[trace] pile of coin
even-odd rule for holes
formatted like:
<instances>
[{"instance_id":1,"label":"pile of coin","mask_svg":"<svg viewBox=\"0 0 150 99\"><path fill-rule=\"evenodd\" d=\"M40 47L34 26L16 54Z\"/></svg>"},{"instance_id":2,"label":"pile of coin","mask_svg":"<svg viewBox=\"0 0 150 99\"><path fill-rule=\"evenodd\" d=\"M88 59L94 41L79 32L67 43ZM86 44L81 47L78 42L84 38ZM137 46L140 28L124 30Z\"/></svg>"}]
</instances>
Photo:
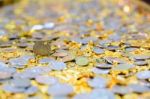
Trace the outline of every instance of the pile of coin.
<instances>
[{"instance_id":1,"label":"pile of coin","mask_svg":"<svg viewBox=\"0 0 150 99\"><path fill-rule=\"evenodd\" d=\"M12 5L5 6L0 9L0 99L149 99L150 97L150 20L150 16L148 12L140 12L137 5L125 0L61 0L57 1L51 0L21 0L17 3Z\"/></svg>"}]
</instances>

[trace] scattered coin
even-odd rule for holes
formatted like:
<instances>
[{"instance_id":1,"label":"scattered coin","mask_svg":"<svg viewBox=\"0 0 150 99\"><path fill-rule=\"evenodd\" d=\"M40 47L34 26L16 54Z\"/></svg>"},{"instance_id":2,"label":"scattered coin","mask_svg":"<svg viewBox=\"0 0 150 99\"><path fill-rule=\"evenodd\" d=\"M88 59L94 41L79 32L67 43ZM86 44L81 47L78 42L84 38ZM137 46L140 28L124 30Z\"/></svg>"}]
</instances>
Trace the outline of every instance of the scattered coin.
<instances>
[{"instance_id":1,"label":"scattered coin","mask_svg":"<svg viewBox=\"0 0 150 99\"><path fill-rule=\"evenodd\" d=\"M89 85L90 86L96 88L102 88L106 87L107 83L107 80L104 78L100 77L96 77L92 79L88 79L88 81L87 81Z\"/></svg>"},{"instance_id":2,"label":"scattered coin","mask_svg":"<svg viewBox=\"0 0 150 99\"><path fill-rule=\"evenodd\" d=\"M137 73L136 75L138 79L149 79L150 77L150 71L146 70L147 71L142 71Z\"/></svg>"},{"instance_id":3,"label":"scattered coin","mask_svg":"<svg viewBox=\"0 0 150 99\"><path fill-rule=\"evenodd\" d=\"M110 70L108 69L102 69L94 67L92 70L93 73L98 74L108 74Z\"/></svg>"},{"instance_id":4,"label":"scattered coin","mask_svg":"<svg viewBox=\"0 0 150 99\"><path fill-rule=\"evenodd\" d=\"M150 88L143 85L137 84L132 84L128 86L132 89L133 92L139 93L150 92Z\"/></svg>"},{"instance_id":5,"label":"scattered coin","mask_svg":"<svg viewBox=\"0 0 150 99\"><path fill-rule=\"evenodd\" d=\"M86 93L82 93L80 94L79 94L73 97L75 98L72 99L90 99L89 95L90 97L90 94Z\"/></svg>"},{"instance_id":6,"label":"scattered coin","mask_svg":"<svg viewBox=\"0 0 150 99\"><path fill-rule=\"evenodd\" d=\"M84 66L88 64L89 62L88 58L83 56L80 56L75 58L76 64L80 66Z\"/></svg>"},{"instance_id":7,"label":"scattered coin","mask_svg":"<svg viewBox=\"0 0 150 99\"><path fill-rule=\"evenodd\" d=\"M148 65L148 62L146 61L137 61L133 64L140 66Z\"/></svg>"},{"instance_id":8,"label":"scattered coin","mask_svg":"<svg viewBox=\"0 0 150 99\"><path fill-rule=\"evenodd\" d=\"M54 86L49 86L48 90L48 94L52 95L53 96L65 96L70 94L73 93L73 89L72 86L71 86L67 84L58 84L60 83L53 85ZM62 89L63 89L63 90L62 91Z\"/></svg>"},{"instance_id":9,"label":"scattered coin","mask_svg":"<svg viewBox=\"0 0 150 99\"><path fill-rule=\"evenodd\" d=\"M114 70L120 70L120 71L124 70L128 70L135 67L134 66L133 64L120 64L112 68Z\"/></svg>"},{"instance_id":10,"label":"scattered coin","mask_svg":"<svg viewBox=\"0 0 150 99\"><path fill-rule=\"evenodd\" d=\"M99 99L101 96L101 99L115 99L114 93L106 89L97 89L99 88L95 89L91 92L90 97L89 99Z\"/></svg>"},{"instance_id":11,"label":"scattered coin","mask_svg":"<svg viewBox=\"0 0 150 99\"><path fill-rule=\"evenodd\" d=\"M132 93L132 89L131 88L126 86L121 86L117 85L112 88L112 92L123 95L126 94Z\"/></svg>"},{"instance_id":12,"label":"scattered coin","mask_svg":"<svg viewBox=\"0 0 150 99\"><path fill-rule=\"evenodd\" d=\"M48 63L49 63L54 59L51 59L46 57L41 59L40 58L39 63L43 64Z\"/></svg>"},{"instance_id":13,"label":"scattered coin","mask_svg":"<svg viewBox=\"0 0 150 99\"><path fill-rule=\"evenodd\" d=\"M104 53L104 50L100 48L96 47L94 47L93 50L93 52L97 54L101 54Z\"/></svg>"},{"instance_id":14,"label":"scattered coin","mask_svg":"<svg viewBox=\"0 0 150 99\"><path fill-rule=\"evenodd\" d=\"M50 76L37 76L35 79L38 83L43 84L52 85L58 82L59 81L55 78Z\"/></svg>"},{"instance_id":15,"label":"scattered coin","mask_svg":"<svg viewBox=\"0 0 150 99\"><path fill-rule=\"evenodd\" d=\"M11 84L15 87L21 87L26 88L30 86L31 84L30 80L25 78L14 78L11 82Z\"/></svg>"},{"instance_id":16,"label":"scattered coin","mask_svg":"<svg viewBox=\"0 0 150 99\"><path fill-rule=\"evenodd\" d=\"M53 60L55 61L51 61L50 64L49 64L51 69L54 70L64 70L66 68L66 64L63 62L57 61Z\"/></svg>"},{"instance_id":17,"label":"scattered coin","mask_svg":"<svg viewBox=\"0 0 150 99\"><path fill-rule=\"evenodd\" d=\"M31 86L25 90L25 93L31 95L36 94L34 93L38 92L38 88L34 86Z\"/></svg>"},{"instance_id":18,"label":"scattered coin","mask_svg":"<svg viewBox=\"0 0 150 99\"><path fill-rule=\"evenodd\" d=\"M5 6L4 4L0 9L0 99L9 97L12 99L63 99L134 99L149 99L150 85L149 67L150 63L150 46L149 41L150 21L149 14L146 10L142 10L147 6L138 7L139 3L132 3L132 0L121 1L119 0L97 0L60 0L59 2L52 0L18 0L16 4ZM1 0L3 1L10 2L9 0ZM140 3L142 0L138 0ZM143 5L143 2L139 5Z\"/></svg>"},{"instance_id":19,"label":"scattered coin","mask_svg":"<svg viewBox=\"0 0 150 99\"><path fill-rule=\"evenodd\" d=\"M6 86L3 86L3 90L7 92L16 93L21 93L25 91L25 89L24 88L20 88L8 85L4 85Z\"/></svg>"},{"instance_id":20,"label":"scattered coin","mask_svg":"<svg viewBox=\"0 0 150 99\"><path fill-rule=\"evenodd\" d=\"M33 47L33 52L37 55L41 55L46 56L51 54L51 53L50 49L51 51L50 47L50 43L46 41L36 41L34 46Z\"/></svg>"}]
</instances>

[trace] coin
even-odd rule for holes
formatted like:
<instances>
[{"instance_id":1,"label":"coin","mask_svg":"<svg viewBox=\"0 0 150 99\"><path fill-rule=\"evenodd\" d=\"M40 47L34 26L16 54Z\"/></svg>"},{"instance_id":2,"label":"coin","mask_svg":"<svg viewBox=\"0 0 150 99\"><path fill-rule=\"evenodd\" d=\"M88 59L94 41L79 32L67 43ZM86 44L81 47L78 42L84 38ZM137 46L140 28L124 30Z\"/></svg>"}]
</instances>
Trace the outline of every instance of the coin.
<instances>
[{"instance_id":1,"label":"coin","mask_svg":"<svg viewBox=\"0 0 150 99\"><path fill-rule=\"evenodd\" d=\"M86 57L80 56L75 58L76 64L80 66L84 66L88 64L89 62L88 58Z\"/></svg>"},{"instance_id":2,"label":"coin","mask_svg":"<svg viewBox=\"0 0 150 99\"><path fill-rule=\"evenodd\" d=\"M52 70L64 70L66 68L66 64L63 62L58 61L54 60L52 61L51 61L49 65Z\"/></svg>"},{"instance_id":3,"label":"coin","mask_svg":"<svg viewBox=\"0 0 150 99\"><path fill-rule=\"evenodd\" d=\"M37 76L35 79L38 83L43 84L52 85L58 82L59 81L55 78L50 76Z\"/></svg>"},{"instance_id":4,"label":"coin","mask_svg":"<svg viewBox=\"0 0 150 99\"><path fill-rule=\"evenodd\" d=\"M142 71L137 73L136 75L138 79L149 79L150 77L150 71L146 70L147 71Z\"/></svg>"},{"instance_id":5,"label":"coin","mask_svg":"<svg viewBox=\"0 0 150 99\"><path fill-rule=\"evenodd\" d=\"M37 55L41 55L46 56L51 54L50 49L51 51L50 47L50 43L49 43L46 41L36 41L34 46L33 47L33 52Z\"/></svg>"},{"instance_id":6,"label":"coin","mask_svg":"<svg viewBox=\"0 0 150 99\"><path fill-rule=\"evenodd\" d=\"M73 93L73 89L72 86L71 86L67 84L58 84L60 83L53 85L54 86L49 86L48 90L48 94L52 95L53 96L65 96L70 94ZM62 91L62 89L63 89L63 90Z\"/></svg>"},{"instance_id":7,"label":"coin","mask_svg":"<svg viewBox=\"0 0 150 99\"><path fill-rule=\"evenodd\" d=\"M21 87L25 88L30 86L31 84L30 80L25 78L14 78L13 80L12 78L11 84L16 87Z\"/></svg>"},{"instance_id":8,"label":"coin","mask_svg":"<svg viewBox=\"0 0 150 99\"><path fill-rule=\"evenodd\" d=\"M96 88L102 88L106 87L107 83L108 83L106 79L101 77L95 77L92 79L88 79L88 81L87 81L89 85L90 86Z\"/></svg>"}]
</instances>

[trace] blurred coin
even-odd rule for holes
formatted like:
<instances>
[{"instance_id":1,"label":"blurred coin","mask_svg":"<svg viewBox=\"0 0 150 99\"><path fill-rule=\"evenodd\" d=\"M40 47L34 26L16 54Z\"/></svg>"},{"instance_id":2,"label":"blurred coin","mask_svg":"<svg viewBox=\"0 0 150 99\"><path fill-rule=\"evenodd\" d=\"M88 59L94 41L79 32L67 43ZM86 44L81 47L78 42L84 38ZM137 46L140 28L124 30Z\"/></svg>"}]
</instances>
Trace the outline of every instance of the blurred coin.
<instances>
[{"instance_id":1,"label":"blurred coin","mask_svg":"<svg viewBox=\"0 0 150 99\"><path fill-rule=\"evenodd\" d=\"M30 95L32 95L36 93L37 91L38 93L38 88L34 86L30 86L30 87L26 89L24 93Z\"/></svg>"},{"instance_id":2,"label":"blurred coin","mask_svg":"<svg viewBox=\"0 0 150 99\"><path fill-rule=\"evenodd\" d=\"M45 58L41 58L39 61L39 63L43 64L48 63L50 63L53 59L46 57Z\"/></svg>"},{"instance_id":3,"label":"blurred coin","mask_svg":"<svg viewBox=\"0 0 150 99\"><path fill-rule=\"evenodd\" d=\"M98 98L105 99L115 99L115 97L114 93L106 89L103 89L97 88L93 90L92 89L92 93L91 91L89 98L90 97L89 99L100 99Z\"/></svg>"},{"instance_id":4,"label":"blurred coin","mask_svg":"<svg viewBox=\"0 0 150 99\"><path fill-rule=\"evenodd\" d=\"M8 78L12 77L12 73L11 73L4 71L0 71L0 80L8 79Z\"/></svg>"},{"instance_id":5,"label":"blurred coin","mask_svg":"<svg viewBox=\"0 0 150 99\"><path fill-rule=\"evenodd\" d=\"M81 56L77 57L75 59L77 65L82 66L88 65L89 61L87 57Z\"/></svg>"},{"instance_id":6,"label":"blurred coin","mask_svg":"<svg viewBox=\"0 0 150 99\"><path fill-rule=\"evenodd\" d=\"M96 63L96 68L103 69L111 69L113 65L108 64L104 63L98 63L97 65Z\"/></svg>"},{"instance_id":7,"label":"blurred coin","mask_svg":"<svg viewBox=\"0 0 150 99\"><path fill-rule=\"evenodd\" d=\"M12 85L16 87L21 87L25 88L30 86L31 84L30 80L25 78L14 78L11 82Z\"/></svg>"},{"instance_id":8,"label":"blurred coin","mask_svg":"<svg viewBox=\"0 0 150 99\"><path fill-rule=\"evenodd\" d=\"M78 94L73 97L73 99L90 99L89 95L90 97L90 94L86 93L80 93L82 94Z\"/></svg>"},{"instance_id":9,"label":"blurred coin","mask_svg":"<svg viewBox=\"0 0 150 99\"><path fill-rule=\"evenodd\" d=\"M91 71L96 74L108 74L110 70L111 69L102 69L94 67L94 69L93 67Z\"/></svg>"},{"instance_id":10,"label":"blurred coin","mask_svg":"<svg viewBox=\"0 0 150 99\"><path fill-rule=\"evenodd\" d=\"M8 85L4 85L3 88L4 91L14 93L21 93L25 91L25 89L24 88L20 88Z\"/></svg>"},{"instance_id":11,"label":"blurred coin","mask_svg":"<svg viewBox=\"0 0 150 99\"><path fill-rule=\"evenodd\" d=\"M139 93L150 92L150 88L143 85L137 84L130 84L129 87L131 88L133 92Z\"/></svg>"},{"instance_id":12,"label":"blurred coin","mask_svg":"<svg viewBox=\"0 0 150 99\"><path fill-rule=\"evenodd\" d=\"M52 61L51 61L49 65L52 70L64 70L66 68L66 64L63 62L58 61L54 60Z\"/></svg>"},{"instance_id":13,"label":"blurred coin","mask_svg":"<svg viewBox=\"0 0 150 99\"><path fill-rule=\"evenodd\" d=\"M43 84L52 85L58 82L59 81L55 78L50 76L37 76L35 79L38 83Z\"/></svg>"},{"instance_id":14,"label":"blurred coin","mask_svg":"<svg viewBox=\"0 0 150 99\"><path fill-rule=\"evenodd\" d=\"M127 64L120 64L112 68L114 70L120 70L120 71L124 70L128 70L135 67L134 66L133 64L129 64L125 63Z\"/></svg>"},{"instance_id":15,"label":"blurred coin","mask_svg":"<svg viewBox=\"0 0 150 99\"><path fill-rule=\"evenodd\" d=\"M40 55L45 56L52 54L51 53L50 49L51 51L50 47L50 43L46 41L36 41L33 47L33 51L36 55Z\"/></svg>"},{"instance_id":16,"label":"blurred coin","mask_svg":"<svg viewBox=\"0 0 150 99\"><path fill-rule=\"evenodd\" d=\"M60 83L53 85L54 86L49 86L48 90L48 94L54 96L65 96L70 94L73 93L73 89L72 86L71 86L67 84L58 84ZM63 89L63 90L62 91L62 89Z\"/></svg>"},{"instance_id":17,"label":"blurred coin","mask_svg":"<svg viewBox=\"0 0 150 99\"><path fill-rule=\"evenodd\" d=\"M101 77L95 77L91 79L87 79L89 80L87 82L89 86L96 88L102 88L106 87L106 86L108 82L105 78Z\"/></svg>"},{"instance_id":18,"label":"blurred coin","mask_svg":"<svg viewBox=\"0 0 150 99\"><path fill-rule=\"evenodd\" d=\"M133 63L136 65L141 66L148 65L148 62L146 61L137 61Z\"/></svg>"},{"instance_id":19,"label":"blurred coin","mask_svg":"<svg viewBox=\"0 0 150 99\"><path fill-rule=\"evenodd\" d=\"M43 28L46 29L53 29L55 25L53 22L46 22L48 23L44 23Z\"/></svg>"},{"instance_id":20,"label":"blurred coin","mask_svg":"<svg viewBox=\"0 0 150 99\"><path fill-rule=\"evenodd\" d=\"M141 71L136 74L136 77L139 79L149 79L150 77L150 71L146 70L145 71Z\"/></svg>"},{"instance_id":21,"label":"blurred coin","mask_svg":"<svg viewBox=\"0 0 150 99\"><path fill-rule=\"evenodd\" d=\"M104 52L104 50L98 47L94 47L93 50L94 53L99 54L105 53Z\"/></svg>"},{"instance_id":22,"label":"blurred coin","mask_svg":"<svg viewBox=\"0 0 150 99\"><path fill-rule=\"evenodd\" d=\"M114 93L123 95L128 94L132 92L132 89L130 87L126 86L121 86L117 85L112 88L112 92L114 92Z\"/></svg>"}]
</instances>

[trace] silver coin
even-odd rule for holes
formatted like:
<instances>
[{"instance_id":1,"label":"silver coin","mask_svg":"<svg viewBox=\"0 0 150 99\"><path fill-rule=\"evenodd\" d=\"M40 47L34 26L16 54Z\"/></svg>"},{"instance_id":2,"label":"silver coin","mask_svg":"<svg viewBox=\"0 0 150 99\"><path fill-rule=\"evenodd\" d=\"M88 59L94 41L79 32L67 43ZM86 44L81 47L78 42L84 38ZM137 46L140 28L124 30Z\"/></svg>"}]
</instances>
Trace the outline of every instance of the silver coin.
<instances>
[{"instance_id":1,"label":"silver coin","mask_svg":"<svg viewBox=\"0 0 150 99\"><path fill-rule=\"evenodd\" d=\"M111 69L102 69L94 67L94 69L93 67L91 71L96 74L108 74L110 70Z\"/></svg>"},{"instance_id":2,"label":"silver coin","mask_svg":"<svg viewBox=\"0 0 150 99\"><path fill-rule=\"evenodd\" d=\"M95 77L92 79L88 79L87 84L88 82L88 85L94 88L103 88L107 86L108 80L102 77Z\"/></svg>"},{"instance_id":3,"label":"silver coin","mask_svg":"<svg viewBox=\"0 0 150 99\"><path fill-rule=\"evenodd\" d=\"M128 63L124 64L120 64L112 68L114 70L127 70L131 69L135 67L135 65L131 64L126 64Z\"/></svg>"},{"instance_id":4,"label":"silver coin","mask_svg":"<svg viewBox=\"0 0 150 99\"><path fill-rule=\"evenodd\" d=\"M115 97L114 93L106 89L97 89L99 88L95 89L91 92L89 97L91 97L88 99L115 99Z\"/></svg>"},{"instance_id":5,"label":"silver coin","mask_svg":"<svg viewBox=\"0 0 150 99\"><path fill-rule=\"evenodd\" d=\"M108 64L104 63L98 63L97 65L96 63L96 68L103 69L111 69L113 65Z\"/></svg>"},{"instance_id":6,"label":"silver coin","mask_svg":"<svg viewBox=\"0 0 150 99\"><path fill-rule=\"evenodd\" d=\"M148 62L144 61L137 61L133 64L140 66L148 65Z\"/></svg>"},{"instance_id":7,"label":"silver coin","mask_svg":"<svg viewBox=\"0 0 150 99\"><path fill-rule=\"evenodd\" d=\"M102 49L98 47L94 47L93 50L94 53L99 54L100 54L104 53L104 49Z\"/></svg>"},{"instance_id":8,"label":"silver coin","mask_svg":"<svg viewBox=\"0 0 150 99\"><path fill-rule=\"evenodd\" d=\"M52 70L64 70L66 68L66 64L63 62L57 61L53 60L55 61L51 61L49 65Z\"/></svg>"},{"instance_id":9,"label":"silver coin","mask_svg":"<svg viewBox=\"0 0 150 99\"><path fill-rule=\"evenodd\" d=\"M111 91L117 94L125 95L126 94L132 93L132 89L130 87L126 86L121 86L117 85L113 87Z\"/></svg>"},{"instance_id":10,"label":"silver coin","mask_svg":"<svg viewBox=\"0 0 150 99\"><path fill-rule=\"evenodd\" d=\"M25 78L16 78L12 79L12 81L10 83L11 85L17 87L21 87L25 88L30 86L31 84L30 80Z\"/></svg>"},{"instance_id":11,"label":"silver coin","mask_svg":"<svg viewBox=\"0 0 150 99\"><path fill-rule=\"evenodd\" d=\"M27 94L31 95L36 93L37 91L38 93L38 88L34 86L30 86L30 87L26 89L24 93Z\"/></svg>"},{"instance_id":12,"label":"silver coin","mask_svg":"<svg viewBox=\"0 0 150 99\"><path fill-rule=\"evenodd\" d=\"M129 84L131 85L127 85L132 89L133 92L139 93L150 92L150 88L143 85L137 84Z\"/></svg>"},{"instance_id":13,"label":"silver coin","mask_svg":"<svg viewBox=\"0 0 150 99\"><path fill-rule=\"evenodd\" d=\"M20 88L8 85L4 85L2 89L7 92L16 93L23 93L25 90L25 88Z\"/></svg>"},{"instance_id":14,"label":"silver coin","mask_svg":"<svg viewBox=\"0 0 150 99\"><path fill-rule=\"evenodd\" d=\"M51 59L46 57L41 59L40 58L39 63L43 64L48 63L49 63L54 59Z\"/></svg>"},{"instance_id":15,"label":"silver coin","mask_svg":"<svg viewBox=\"0 0 150 99\"><path fill-rule=\"evenodd\" d=\"M137 78L140 79L149 79L150 77L150 71L146 70L144 71L138 72L136 75Z\"/></svg>"},{"instance_id":16,"label":"silver coin","mask_svg":"<svg viewBox=\"0 0 150 99\"><path fill-rule=\"evenodd\" d=\"M52 95L53 96L65 96L70 94L73 93L73 87L67 84L60 84L58 83L52 86L49 86L48 90L48 94ZM63 90L62 91L62 89L63 89Z\"/></svg>"},{"instance_id":17,"label":"silver coin","mask_svg":"<svg viewBox=\"0 0 150 99\"><path fill-rule=\"evenodd\" d=\"M52 85L58 82L59 81L55 78L50 76L37 76L35 79L38 83L43 84Z\"/></svg>"},{"instance_id":18,"label":"silver coin","mask_svg":"<svg viewBox=\"0 0 150 99\"><path fill-rule=\"evenodd\" d=\"M82 94L78 94L73 97L73 99L90 99L90 94L88 93L80 93Z\"/></svg>"}]
</instances>

